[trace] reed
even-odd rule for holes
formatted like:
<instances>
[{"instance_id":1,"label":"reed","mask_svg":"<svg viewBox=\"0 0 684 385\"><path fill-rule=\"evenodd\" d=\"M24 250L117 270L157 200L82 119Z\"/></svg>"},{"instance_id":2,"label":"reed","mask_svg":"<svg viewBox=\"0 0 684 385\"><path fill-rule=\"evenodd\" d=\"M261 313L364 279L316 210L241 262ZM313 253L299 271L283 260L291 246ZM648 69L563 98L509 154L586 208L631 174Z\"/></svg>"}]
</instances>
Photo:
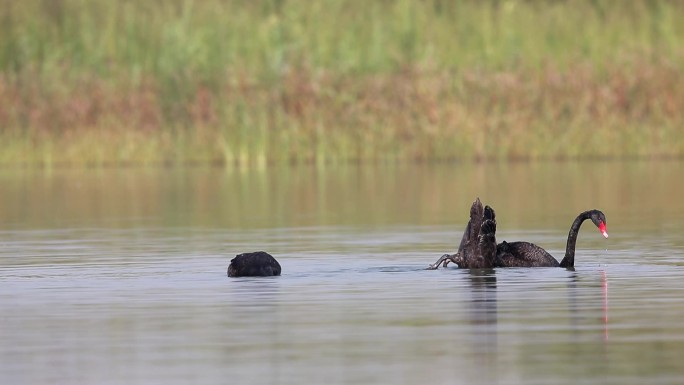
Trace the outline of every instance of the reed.
<instances>
[{"instance_id":1,"label":"reed","mask_svg":"<svg viewBox=\"0 0 684 385\"><path fill-rule=\"evenodd\" d=\"M153 1L58 0L17 2L5 0L0 10L0 164L86 165L155 164L220 164L261 167L275 163L313 163L504 159L675 157L684 156L684 48L683 4L675 1L594 2L478 1L434 1L353 2L177 0Z\"/></svg>"}]
</instances>

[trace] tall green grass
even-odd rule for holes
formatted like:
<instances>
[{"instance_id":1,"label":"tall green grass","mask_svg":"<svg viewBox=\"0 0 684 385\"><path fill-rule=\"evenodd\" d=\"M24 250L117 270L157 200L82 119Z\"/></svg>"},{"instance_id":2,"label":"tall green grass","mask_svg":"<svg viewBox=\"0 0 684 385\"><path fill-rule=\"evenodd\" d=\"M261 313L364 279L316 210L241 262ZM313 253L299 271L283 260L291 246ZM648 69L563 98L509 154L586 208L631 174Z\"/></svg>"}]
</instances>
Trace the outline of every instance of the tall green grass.
<instances>
[{"instance_id":1,"label":"tall green grass","mask_svg":"<svg viewBox=\"0 0 684 385\"><path fill-rule=\"evenodd\" d=\"M674 1L429 1L407 0L362 2L335 0L316 2L301 0L230 1L226 0L42 0L16 1L0 0L0 164L117 164L206 163L263 165L284 162L346 162L454 159L522 159L588 157L683 156L684 152L684 76L684 4Z\"/></svg>"}]
</instances>

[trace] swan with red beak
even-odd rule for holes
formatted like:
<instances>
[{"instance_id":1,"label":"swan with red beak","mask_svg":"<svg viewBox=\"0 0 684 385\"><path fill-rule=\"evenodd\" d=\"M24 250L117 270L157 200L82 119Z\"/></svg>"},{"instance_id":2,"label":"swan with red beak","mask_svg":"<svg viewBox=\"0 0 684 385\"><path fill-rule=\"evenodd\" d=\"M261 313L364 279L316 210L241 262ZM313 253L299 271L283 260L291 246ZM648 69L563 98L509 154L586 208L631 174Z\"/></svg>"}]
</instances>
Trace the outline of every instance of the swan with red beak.
<instances>
[{"instance_id":1,"label":"swan with red beak","mask_svg":"<svg viewBox=\"0 0 684 385\"><path fill-rule=\"evenodd\" d=\"M457 253L452 255L448 254L443 255L437 262L429 266L429 269L436 269L441 263L445 267L449 262L453 262L460 267L467 268L498 267L555 267L574 268L575 250L578 233L583 222L588 219L596 226L604 237L608 238L605 214L599 210L590 210L580 213L573 222L568 235L565 254L560 262L545 250L537 245L529 242L520 241L496 243L496 222L494 210L488 205L483 211L481 201L477 198L471 208L471 216ZM483 231L485 222L491 222L487 227L487 231Z\"/></svg>"}]
</instances>

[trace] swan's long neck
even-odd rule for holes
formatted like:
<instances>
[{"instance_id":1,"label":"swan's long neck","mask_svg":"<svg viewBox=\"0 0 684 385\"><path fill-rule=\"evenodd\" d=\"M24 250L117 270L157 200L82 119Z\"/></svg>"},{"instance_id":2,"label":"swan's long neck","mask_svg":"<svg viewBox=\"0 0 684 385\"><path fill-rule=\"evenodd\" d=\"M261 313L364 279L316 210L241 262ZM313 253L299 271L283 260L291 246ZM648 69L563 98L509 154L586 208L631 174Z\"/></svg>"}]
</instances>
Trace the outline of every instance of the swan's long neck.
<instances>
[{"instance_id":1,"label":"swan's long neck","mask_svg":"<svg viewBox=\"0 0 684 385\"><path fill-rule=\"evenodd\" d=\"M587 211L578 215L572 224L568 236L566 248L566 252L564 257L560 264L561 267L574 267L574 261L576 242L579 230L583 222L591 217L591 211Z\"/></svg>"}]
</instances>

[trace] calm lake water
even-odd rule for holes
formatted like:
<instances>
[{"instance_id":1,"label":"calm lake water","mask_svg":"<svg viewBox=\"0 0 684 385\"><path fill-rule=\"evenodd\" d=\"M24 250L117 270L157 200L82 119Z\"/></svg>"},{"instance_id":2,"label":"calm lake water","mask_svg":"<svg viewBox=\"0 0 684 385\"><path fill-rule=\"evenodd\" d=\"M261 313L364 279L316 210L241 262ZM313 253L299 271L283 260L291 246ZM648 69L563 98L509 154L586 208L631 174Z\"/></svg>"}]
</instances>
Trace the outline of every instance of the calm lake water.
<instances>
[{"instance_id":1,"label":"calm lake water","mask_svg":"<svg viewBox=\"0 0 684 385\"><path fill-rule=\"evenodd\" d=\"M609 162L482 165L456 164L384 167L290 168L239 172L224 169L0 170L0 384L344 384L684 384L684 162ZM470 203L478 196L497 210L498 240L529 240L562 258L569 225L579 212L597 207L606 213L610 238L605 240L590 223L585 223L579 236L575 272L559 268L472 270L423 270L443 253L455 250L467 220ZM283 276L264 278L227 278L226 267L236 253L267 250L281 261Z\"/></svg>"}]
</instances>

